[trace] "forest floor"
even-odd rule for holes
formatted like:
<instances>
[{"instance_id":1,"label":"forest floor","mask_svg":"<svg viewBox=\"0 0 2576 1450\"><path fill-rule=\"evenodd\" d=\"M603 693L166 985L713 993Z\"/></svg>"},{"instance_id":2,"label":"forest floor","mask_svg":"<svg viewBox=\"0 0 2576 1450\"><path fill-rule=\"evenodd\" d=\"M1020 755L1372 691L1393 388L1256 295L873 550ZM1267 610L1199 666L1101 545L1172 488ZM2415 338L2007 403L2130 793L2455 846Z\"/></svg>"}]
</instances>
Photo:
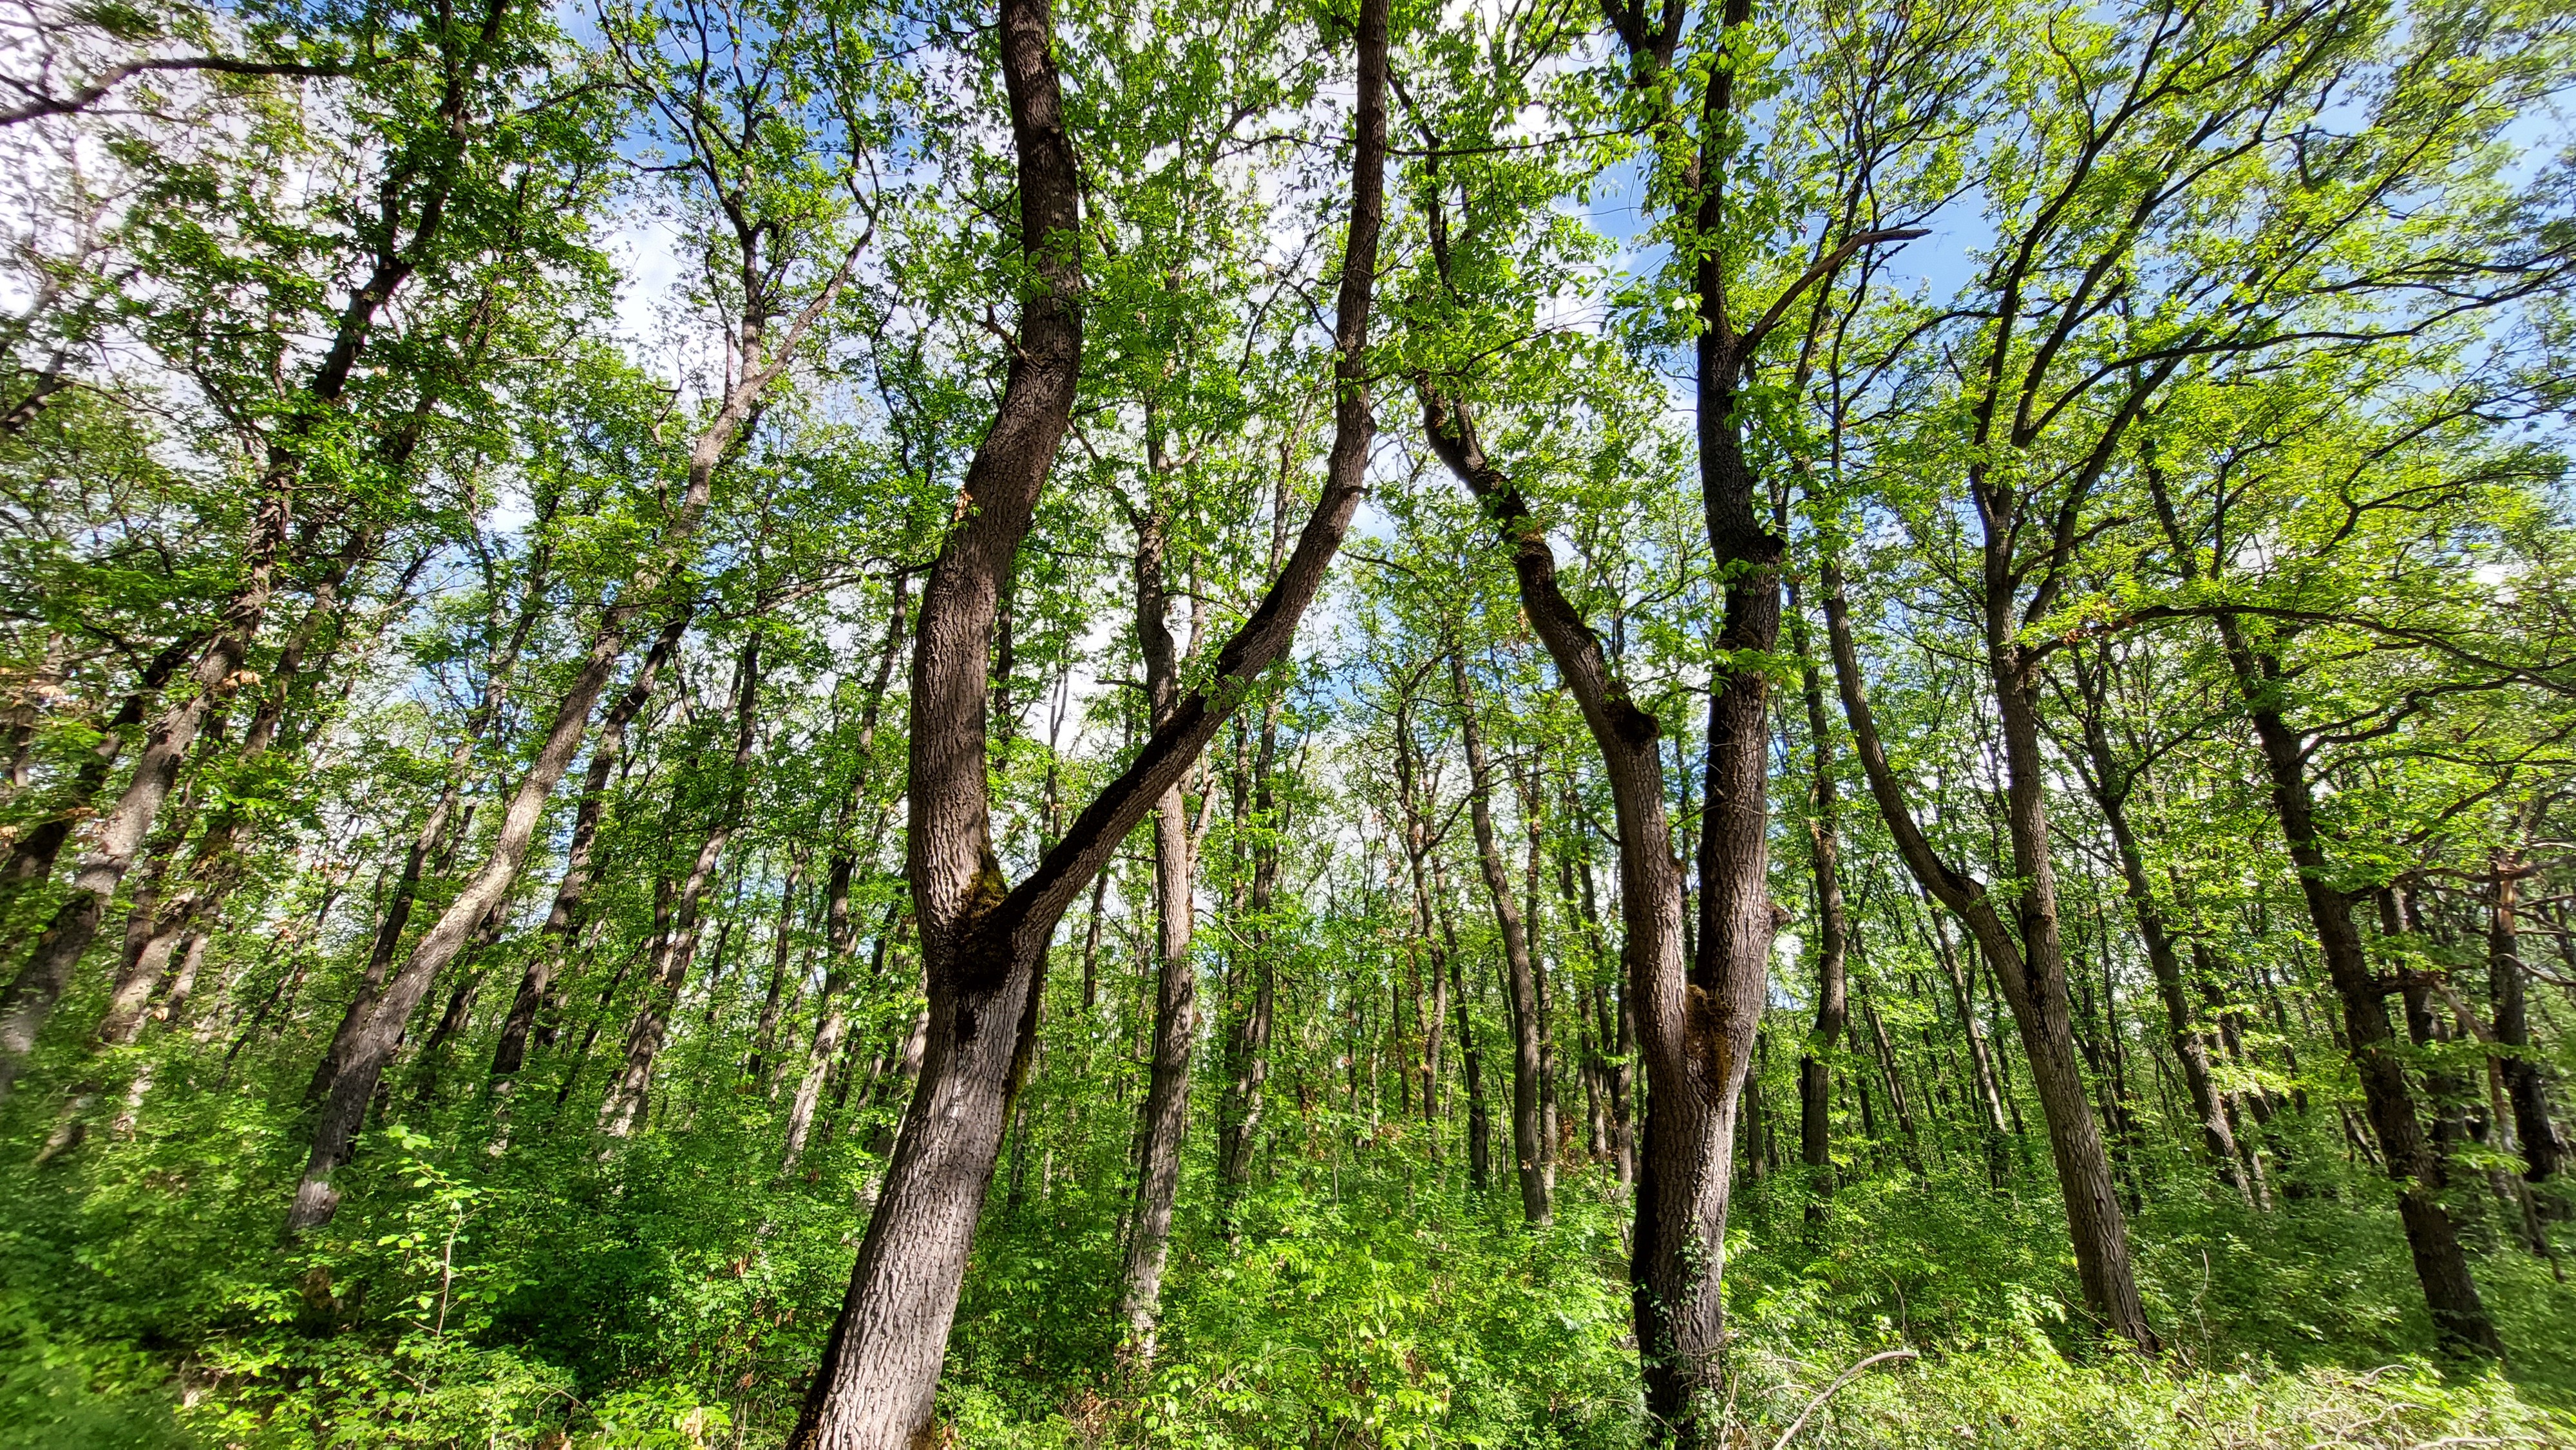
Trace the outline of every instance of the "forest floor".
<instances>
[{"instance_id":1,"label":"forest floor","mask_svg":"<svg viewBox=\"0 0 2576 1450\"><path fill-rule=\"evenodd\" d=\"M136 1128L101 1120L85 1139L35 1161L60 1120L61 1086L31 1081L0 1117L0 1447L439 1445L503 1447L762 1447L780 1443L846 1275L876 1160L847 1137L782 1184L751 1104L709 1103L604 1163L583 1134L525 1131L501 1157L473 1106L424 1111L367 1139L345 1211L325 1236L281 1249L277 1223L301 1155L289 1117L239 1096L164 1084ZM1914 1350L1861 1371L1813 1410L1799 1446L2367 1447L2576 1446L2576 1292L2501 1235L2492 1204L2464 1198L2480 1282L2514 1356L2506 1368L2436 1356L2385 1189L2319 1144L2300 1195L2258 1214L2175 1163L2133 1227L2145 1295L2169 1342L2161 1358L2103 1352L2076 1321L2057 1203L2026 1171L2004 1192L1963 1171L1857 1164L1816 1223L1803 1186L1777 1174L1740 1194L1725 1277L1736 1339L1728 1405L1740 1446L1769 1450L1836 1377L1872 1354ZM1567 1173L1552 1227L1524 1229L1506 1192L1479 1196L1405 1147L1324 1140L1310 1156L1280 1154L1228 1240L1208 1202L1185 1195L1159 1357L1122 1364L1112 1319L1120 1203L1114 1144L1081 1172L1054 1161L996 1189L953 1340L941 1406L948 1443L966 1446L1627 1446L1642 1440L1618 1207L1599 1169Z\"/></svg>"}]
</instances>

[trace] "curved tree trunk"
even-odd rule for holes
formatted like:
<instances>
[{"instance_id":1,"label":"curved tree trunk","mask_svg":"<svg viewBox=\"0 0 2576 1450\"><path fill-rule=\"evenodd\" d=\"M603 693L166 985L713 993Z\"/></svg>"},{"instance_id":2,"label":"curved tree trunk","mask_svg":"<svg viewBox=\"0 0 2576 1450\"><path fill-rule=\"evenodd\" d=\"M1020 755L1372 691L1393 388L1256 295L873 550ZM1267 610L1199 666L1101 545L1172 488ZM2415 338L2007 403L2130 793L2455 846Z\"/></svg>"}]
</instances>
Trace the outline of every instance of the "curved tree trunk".
<instances>
[{"instance_id":1,"label":"curved tree trunk","mask_svg":"<svg viewBox=\"0 0 2576 1450\"><path fill-rule=\"evenodd\" d=\"M1964 923L1983 949L2016 1020L2043 1107L2086 1305L2106 1331L2150 1350L2158 1343L2137 1291L2113 1169L2088 1097L2076 1051L2064 961L2057 942L2053 885L2048 873L2036 717L2014 663L1998 647L1996 693L2003 716L2007 759L2007 820L2015 852L2014 868L2026 884L2016 903L2020 935L2008 928L1984 884L1944 862L1917 825L1901 784L1886 758L1863 686L1837 563L1824 566L1829 643L1845 714L1880 813L1921 887Z\"/></svg>"},{"instance_id":2,"label":"curved tree trunk","mask_svg":"<svg viewBox=\"0 0 2576 1450\"><path fill-rule=\"evenodd\" d=\"M1286 652L1362 497L1372 436L1366 342L1383 212L1387 0L1363 0L1358 23L1359 72L1352 211L1336 306L1336 430L1324 486L1296 547L1256 608L1216 656L1208 684L1188 694L1016 888L1005 885L990 837L984 708L995 610L1071 417L1080 353L1079 193L1043 0L1000 0L998 40L1019 165L1023 244L1035 267L997 415L966 474L962 511L933 566L920 613L913 669L908 858L929 999L925 1057L844 1301L788 1445L795 1450L904 1450L927 1426L975 1225L1030 1051L1047 944L1062 914L1202 751L1257 677Z\"/></svg>"}]
</instances>

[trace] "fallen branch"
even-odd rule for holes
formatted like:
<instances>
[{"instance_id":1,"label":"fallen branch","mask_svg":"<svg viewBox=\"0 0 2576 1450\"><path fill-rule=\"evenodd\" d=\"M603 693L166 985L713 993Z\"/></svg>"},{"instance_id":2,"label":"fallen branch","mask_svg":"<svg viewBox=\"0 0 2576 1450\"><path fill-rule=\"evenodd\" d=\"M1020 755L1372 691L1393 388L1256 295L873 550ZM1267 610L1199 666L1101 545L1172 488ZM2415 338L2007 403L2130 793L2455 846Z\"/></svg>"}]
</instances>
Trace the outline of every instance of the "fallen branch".
<instances>
[{"instance_id":1,"label":"fallen branch","mask_svg":"<svg viewBox=\"0 0 2576 1450\"><path fill-rule=\"evenodd\" d=\"M1772 1450L1784 1450L1813 1414L1846 1384L1871 1367L1884 1362L1919 1358L1918 1352L1910 1348L1882 1352L1860 1360L1845 1371L1812 1399L1788 1428L1773 1444Z\"/></svg>"}]
</instances>

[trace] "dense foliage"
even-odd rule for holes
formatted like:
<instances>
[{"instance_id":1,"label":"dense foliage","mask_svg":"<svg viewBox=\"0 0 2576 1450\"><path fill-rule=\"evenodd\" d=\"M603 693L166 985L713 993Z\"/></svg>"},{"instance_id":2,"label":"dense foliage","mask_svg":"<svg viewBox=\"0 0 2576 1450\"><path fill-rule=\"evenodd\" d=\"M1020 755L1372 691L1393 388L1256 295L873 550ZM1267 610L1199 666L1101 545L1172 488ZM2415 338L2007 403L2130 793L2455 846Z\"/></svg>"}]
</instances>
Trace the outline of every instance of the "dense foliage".
<instances>
[{"instance_id":1,"label":"dense foliage","mask_svg":"<svg viewBox=\"0 0 2576 1450\"><path fill-rule=\"evenodd\" d=\"M2566 447L2576 300L2576 10L2554 0L1544 6L901 5L869 0L26 2L0 18L0 269L0 1446L2576 1445L2576 1127L2576 508Z\"/></svg>"}]
</instances>

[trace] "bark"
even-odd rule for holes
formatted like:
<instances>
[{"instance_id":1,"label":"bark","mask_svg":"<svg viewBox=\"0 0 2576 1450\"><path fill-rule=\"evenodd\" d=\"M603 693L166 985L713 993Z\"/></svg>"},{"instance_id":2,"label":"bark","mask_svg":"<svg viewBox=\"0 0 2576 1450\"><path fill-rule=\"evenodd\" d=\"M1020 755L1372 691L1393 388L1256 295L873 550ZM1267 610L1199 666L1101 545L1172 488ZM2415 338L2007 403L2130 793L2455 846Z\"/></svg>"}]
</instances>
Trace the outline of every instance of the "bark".
<instances>
[{"instance_id":1,"label":"bark","mask_svg":"<svg viewBox=\"0 0 2576 1450\"><path fill-rule=\"evenodd\" d=\"M186 636L170 644L139 670L136 684L101 730L100 738L81 763L60 809L39 823L13 844L6 866L0 866L0 905L11 905L27 887L48 878L62 848L81 819L85 818L128 743L128 735L141 723L150 704L182 666L209 642L202 636Z\"/></svg>"},{"instance_id":2,"label":"bark","mask_svg":"<svg viewBox=\"0 0 2576 1450\"><path fill-rule=\"evenodd\" d=\"M1966 925L1989 961L2019 1028L2045 1117L2087 1308L2106 1331L2150 1351L2159 1343L2145 1316L2129 1257L2117 1186L2077 1059L2064 961L2059 949L2045 843L2046 821L2040 794L2037 724L2023 680L1997 686L2005 719L2008 823L2022 892L2016 903L2019 935L2007 925L1984 884L1942 860L1919 826L1883 747L1865 694L1837 563L1825 565L1827 631L1842 705L1876 802L1907 866L1924 890Z\"/></svg>"},{"instance_id":3,"label":"bark","mask_svg":"<svg viewBox=\"0 0 2576 1450\"><path fill-rule=\"evenodd\" d=\"M1220 1116L1219 1165L1223 1227L1232 1232L1234 1205L1249 1182L1253 1147L1258 1139L1269 1067L1269 1046L1275 1008L1275 975L1269 941L1269 916L1275 908L1279 860L1275 834L1286 828L1272 788L1281 702L1276 696L1265 702L1259 744L1254 755L1247 835L1251 837L1251 874L1243 927L1247 944L1250 1001L1240 1009L1228 1041L1228 1095Z\"/></svg>"},{"instance_id":4,"label":"bark","mask_svg":"<svg viewBox=\"0 0 2576 1450\"><path fill-rule=\"evenodd\" d=\"M2455 1223L2439 1198L2444 1176L2439 1154L2425 1134L2384 1000L2392 986L2370 970L2349 897L2338 886L2315 821L2314 793L2307 774L2307 747L2284 717L2281 702L2283 678L2277 659L2256 649L2234 616L2221 613L2216 623L2263 757L2278 820L2339 1006L2346 1048L2356 1069L2381 1163L2398 1189L2401 1221L2434 1326L2446 1345L2503 1357L2502 1342L2477 1290Z\"/></svg>"},{"instance_id":5,"label":"bark","mask_svg":"<svg viewBox=\"0 0 2576 1450\"><path fill-rule=\"evenodd\" d=\"M1138 1177L1123 1271L1122 1317L1126 1321L1129 1351L1141 1360L1151 1362L1188 1109L1196 1013L1196 971L1190 955L1194 924L1194 847L1182 785L1177 780L1156 799L1152 812L1157 930L1154 1014L1147 1091L1140 1120ZM1180 659L1168 622L1170 600L1164 578L1167 519L1160 497L1135 516L1134 598L1151 729L1165 727L1178 700ZM1157 448L1149 471L1159 473L1163 465Z\"/></svg>"},{"instance_id":6,"label":"bark","mask_svg":"<svg viewBox=\"0 0 2576 1450\"><path fill-rule=\"evenodd\" d=\"M683 608L664 624L628 687L604 714L592 748L561 877L537 949L532 952L500 1032L491 1073L495 1080L510 1078L523 1068L530 1032L560 977L566 956L582 926L586 903L594 881L596 840L605 810L609 779L617 767L626 731L652 696L659 672L675 654L690 624L691 612Z\"/></svg>"},{"instance_id":7,"label":"bark","mask_svg":"<svg viewBox=\"0 0 2576 1450\"><path fill-rule=\"evenodd\" d=\"M1636 1334L1645 1354L1650 1408L1663 1424L1685 1427L1711 1382L1724 1331L1719 1289L1734 1110L1750 1053L1711 1051L1712 1003L1686 974L1682 877L1667 821L1659 723L1636 705L1608 666L1598 637L1562 592L1546 530L1510 478L1485 455L1466 404L1427 378L1418 380L1428 439L1443 462L1475 497L1509 549L1525 613L1578 706L1601 757L1613 800L1619 851L1622 962L1637 1051L1647 1070L1647 1109L1638 1180L1632 1280ZM1459 985L1462 1046L1466 1044L1464 984Z\"/></svg>"},{"instance_id":8,"label":"bark","mask_svg":"<svg viewBox=\"0 0 2576 1450\"><path fill-rule=\"evenodd\" d=\"M651 1082L699 940L705 898L723 856L743 818L757 742L761 632L756 622L738 657L732 689L735 735L724 802L709 825L676 900L672 928L658 939L641 1003L626 1035L624 1069L604 1099L599 1118L600 1131L615 1139L632 1136L642 1125L649 1101Z\"/></svg>"},{"instance_id":9,"label":"bark","mask_svg":"<svg viewBox=\"0 0 2576 1450\"><path fill-rule=\"evenodd\" d=\"M2520 954L2519 891L2525 869L2517 853L2501 853L2492 876L2488 946L2489 984L2496 1042L2512 1050L2500 1056L2497 1063L2525 1168L2524 1179L2535 1187L2546 1184L2561 1168L2567 1152L2553 1121L2541 1067L2533 1057L2525 983L2526 971Z\"/></svg>"},{"instance_id":10,"label":"bark","mask_svg":"<svg viewBox=\"0 0 2576 1450\"><path fill-rule=\"evenodd\" d=\"M1294 549L1258 605L1213 661L1209 684L1188 694L1016 888L1005 885L990 837L985 698L994 610L1070 419L1080 352L1079 179L1066 135L1044 0L1001 0L997 37L1018 159L1023 240L1035 267L996 418L967 471L959 513L926 585L914 653L907 865L922 944L929 1010L923 1064L843 1302L789 1445L796 1450L901 1450L927 1427L972 1236L1031 1047L1046 947L1062 914L1197 757L1260 675L1286 652L1361 499L1373 430L1364 353L1383 213L1387 0L1363 0L1357 27L1359 58L1351 212L1336 305L1335 428L1324 486Z\"/></svg>"},{"instance_id":11,"label":"bark","mask_svg":"<svg viewBox=\"0 0 2576 1450\"><path fill-rule=\"evenodd\" d=\"M2202 1030L2185 989L2181 962L2125 808L2136 776L2119 765L2103 721L2101 680L2079 660L2076 669L2087 699L2083 723L2086 754L2092 766L2085 779L2113 837L2128 900L2165 1010L2168 1037L2197 1121L2203 1155L2224 1182L2250 1204L2253 1195L2239 1164L2239 1152L2224 1100L2213 1083L2208 1035Z\"/></svg>"},{"instance_id":12,"label":"bark","mask_svg":"<svg viewBox=\"0 0 2576 1450\"><path fill-rule=\"evenodd\" d=\"M1831 1071L1823 1055L1842 1039L1848 1019L1846 957L1850 928L1839 876L1838 795L1821 681L1794 580L1787 585L1789 627L1800 670L1812 769L1812 812L1808 827L1812 880L1817 906L1817 1003L1814 1023L1800 1060L1800 1145L1815 1198L1806 1211L1810 1222L1821 1221L1833 1181L1830 1135ZM1893 1089L1893 1059L1886 1063ZM1906 1120L1906 1134L1912 1138L1911 1120Z\"/></svg>"},{"instance_id":13,"label":"bark","mask_svg":"<svg viewBox=\"0 0 2576 1450\"><path fill-rule=\"evenodd\" d=\"M1492 766L1485 749L1476 701L1460 656L1453 648L1448 660L1470 771L1470 814L1480 865L1503 946L1506 994L1514 1045L1512 1111L1516 1171L1525 1221L1534 1225L1549 1223L1552 1213L1554 1146L1545 1135L1540 1099L1544 1069L1534 965L1526 930L1497 840L1491 810Z\"/></svg>"},{"instance_id":14,"label":"bark","mask_svg":"<svg viewBox=\"0 0 2576 1450\"><path fill-rule=\"evenodd\" d=\"M909 619L909 574L898 574L893 581L890 617L853 751L856 768L850 795L844 798L841 843L831 857L826 893L827 969L815 1035L808 1052L806 1068L792 1103L782 1160L782 1173L792 1168L804 1151L824 1083L847 1036L850 990L846 972L856 935L850 912L852 888L862 859L873 865L889 812L881 808L864 843L848 839L849 817L859 810L874 782L877 726ZM899 919L899 908L891 905L879 932L870 972L871 985L882 978L887 947Z\"/></svg>"}]
</instances>

